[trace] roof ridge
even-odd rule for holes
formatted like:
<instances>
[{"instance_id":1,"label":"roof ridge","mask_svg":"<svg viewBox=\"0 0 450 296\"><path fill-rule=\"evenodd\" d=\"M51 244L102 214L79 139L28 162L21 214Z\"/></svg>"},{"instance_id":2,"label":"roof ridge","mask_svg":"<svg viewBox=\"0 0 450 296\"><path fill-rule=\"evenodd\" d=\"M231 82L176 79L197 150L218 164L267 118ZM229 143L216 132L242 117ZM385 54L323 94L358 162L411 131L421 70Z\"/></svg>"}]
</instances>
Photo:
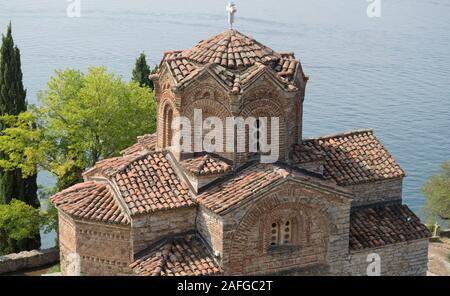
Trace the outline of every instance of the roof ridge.
<instances>
[{"instance_id":1,"label":"roof ridge","mask_svg":"<svg viewBox=\"0 0 450 296\"><path fill-rule=\"evenodd\" d=\"M373 135L374 133L372 128L368 128L366 129L358 129L344 132L332 134L325 135L316 137L311 137L305 138L301 141L314 140L325 139L342 137L349 136L351 136L359 134L368 133Z\"/></svg>"},{"instance_id":2,"label":"roof ridge","mask_svg":"<svg viewBox=\"0 0 450 296\"><path fill-rule=\"evenodd\" d=\"M127 168L128 166L134 162L142 159L146 157L151 154L163 153L165 151L161 150L163 151L146 151L139 153L122 156L122 157L126 158L125 157L129 156L130 158L126 163L122 164L116 168L113 169L109 172L105 172L107 176L111 177Z\"/></svg>"}]
</instances>

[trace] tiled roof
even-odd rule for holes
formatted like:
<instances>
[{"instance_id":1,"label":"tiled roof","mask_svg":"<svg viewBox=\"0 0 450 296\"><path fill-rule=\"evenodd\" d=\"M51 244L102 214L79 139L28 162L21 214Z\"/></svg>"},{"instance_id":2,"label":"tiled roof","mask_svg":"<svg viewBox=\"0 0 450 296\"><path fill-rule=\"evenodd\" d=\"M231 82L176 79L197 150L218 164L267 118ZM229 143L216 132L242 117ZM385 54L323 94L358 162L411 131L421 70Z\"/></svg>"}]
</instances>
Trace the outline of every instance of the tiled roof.
<instances>
[{"instance_id":1,"label":"tiled roof","mask_svg":"<svg viewBox=\"0 0 450 296\"><path fill-rule=\"evenodd\" d=\"M220 159L207 154L200 156L186 159L180 162L181 165L187 172L196 176L201 176L219 174L227 172L231 170L231 166L224 161Z\"/></svg>"},{"instance_id":2,"label":"tiled roof","mask_svg":"<svg viewBox=\"0 0 450 296\"><path fill-rule=\"evenodd\" d=\"M181 82L188 76L199 68L192 63L186 58L181 56L181 51L175 51L173 52L166 53L164 60L167 64L170 71L177 82Z\"/></svg>"},{"instance_id":3,"label":"tiled roof","mask_svg":"<svg viewBox=\"0 0 450 296\"><path fill-rule=\"evenodd\" d=\"M51 202L58 208L65 213L76 218L102 222L124 224L129 224L129 220L127 216L115 200L113 194L107 185L90 181L88 182L80 183L73 186L58 193L50 198Z\"/></svg>"},{"instance_id":4,"label":"tiled roof","mask_svg":"<svg viewBox=\"0 0 450 296\"><path fill-rule=\"evenodd\" d=\"M166 210L195 205L190 195L187 185L179 179L166 157L166 151L149 151L145 148L144 149L134 153L99 161L83 175L85 179L91 179L97 177L102 177L111 180L116 183L119 190L119 197L123 200L132 215L148 213L161 210ZM142 137L141 142L144 148L154 139L150 137Z\"/></svg>"},{"instance_id":5,"label":"tiled roof","mask_svg":"<svg viewBox=\"0 0 450 296\"><path fill-rule=\"evenodd\" d=\"M154 134L147 134L137 137L137 143L127 148L120 152L124 155L126 155L138 153L146 151L155 151L156 149L157 138L156 137L156 133L152 133Z\"/></svg>"},{"instance_id":6,"label":"tiled roof","mask_svg":"<svg viewBox=\"0 0 450 296\"><path fill-rule=\"evenodd\" d=\"M294 75L296 69L298 64L299 64L298 60L296 60L294 54L292 53L281 53L281 59L278 60L276 65L274 69L278 74L281 77L285 77L289 79Z\"/></svg>"},{"instance_id":7,"label":"tiled roof","mask_svg":"<svg viewBox=\"0 0 450 296\"><path fill-rule=\"evenodd\" d=\"M259 190L264 188L274 182L282 179L288 175L287 171L278 167L270 165L264 165L253 165L243 170L236 175L229 178L223 182L218 184L203 192L197 196L197 202L216 213L220 213L253 195Z\"/></svg>"},{"instance_id":8,"label":"tiled roof","mask_svg":"<svg viewBox=\"0 0 450 296\"><path fill-rule=\"evenodd\" d=\"M161 210L165 210L194 205L194 203L189 194L187 185L179 180L163 152L150 152L129 161L129 163L123 166L111 176L117 184L122 197L132 214L142 214Z\"/></svg>"},{"instance_id":9,"label":"tiled roof","mask_svg":"<svg viewBox=\"0 0 450 296\"><path fill-rule=\"evenodd\" d=\"M209 69L211 73L213 73L234 93L239 93L251 79L253 77L264 70L272 73L288 91L294 91L298 90L294 83L293 79L297 70L301 70L300 62L295 57L293 53L278 53L249 37L244 35L237 31L233 30L227 30L207 40L202 41L191 49L183 51L172 51L166 52L163 60L177 84L178 87L192 80L199 74ZM156 78L158 74L151 76Z\"/></svg>"},{"instance_id":10,"label":"tiled roof","mask_svg":"<svg viewBox=\"0 0 450 296\"><path fill-rule=\"evenodd\" d=\"M431 235L426 227L422 224L417 216L405 205L396 204L394 205L376 206L372 207L355 209L351 214L350 225L350 249L355 250L378 247L390 244L419 239L427 238Z\"/></svg>"},{"instance_id":11,"label":"tiled roof","mask_svg":"<svg viewBox=\"0 0 450 296\"><path fill-rule=\"evenodd\" d=\"M405 173L385 148L374 135L372 130L361 130L341 134L304 140L301 147L294 147L292 155L294 161L303 162L320 158L322 153L325 155L324 165L324 173L325 177L331 178L338 184L342 186L394 178L404 177Z\"/></svg>"},{"instance_id":12,"label":"tiled roof","mask_svg":"<svg viewBox=\"0 0 450 296\"><path fill-rule=\"evenodd\" d=\"M289 179L302 182L305 184L312 184L320 187L326 190L330 190L335 192L339 192L339 196L345 199L352 198L352 194L350 190L337 185L333 182L323 179L321 175L284 164L277 163L273 164L250 163L247 167L242 168L213 182L197 195L196 202L208 209L220 215L224 214L234 206L244 202L264 190L268 190L269 185Z\"/></svg>"},{"instance_id":13,"label":"tiled roof","mask_svg":"<svg viewBox=\"0 0 450 296\"><path fill-rule=\"evenodd\" d=\"M124 168L135 159L139 158L142 154L135 153L133 154L125 154L122 156L109 158L100 160L96 162L94 166L86 170L83 174L85 176L89 176L93 174L100 174L105 176L109 176L113 175L118 171Z\"/></svg>"},{"instance_id":14,"label":"tiled roof","mask_svg":"<svg viewBox=\"0 0 450 296\"><path fill-rule=\"evenodd\" d=\"M306 141L311 141L312 140L307 140L302 144L304 145L294 145L291 152L291 156L295 163L303 163L320 161L324 161L326 156L326 154L324 150L320 149L320 147L318 148L314 145L310 145L304 144L309 142Z\"/></svg>"},{"instance_id":15,"label":"tiled roof","mask_svg":"<svg viewBox=\"0 0 450 296\"><path fill-rule=\"evenodd\" d=\"M228 30L209 39L200 42L193 48L182 53L183 56L191 60L201 64L212 63L219 64L224 67L231 69L242 67L249 67L253 65L257 62L267 63L279 60L279 54L276 53L271 49L261 44L255 40L234 30Z\"/></svg>"},{"instance_id":16,"label":"tiled roof","mask_svg":"<svg viewBox=\"0 0 450 296\"><path fill-rule=\"evenodd\" d=\"M143 253L140 258L133 262L130 266L136 274L146 276L197 276L212 275L221 273L220 267L214 260L207 247L197 234L187 234L180 237L169 238L157 247Z\"/></svg>"}]
</instances>

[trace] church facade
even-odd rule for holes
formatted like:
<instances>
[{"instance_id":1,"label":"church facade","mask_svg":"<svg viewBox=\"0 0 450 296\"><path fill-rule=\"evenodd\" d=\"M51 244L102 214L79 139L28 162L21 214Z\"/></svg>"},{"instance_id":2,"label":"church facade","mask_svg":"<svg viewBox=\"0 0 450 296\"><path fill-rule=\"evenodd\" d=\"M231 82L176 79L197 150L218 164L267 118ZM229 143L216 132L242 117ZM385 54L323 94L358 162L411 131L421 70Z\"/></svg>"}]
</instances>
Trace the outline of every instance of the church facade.
<instances>
[{"instance_id":1,"label":"church facade","mask_svg":"<svg viewBox=\"0 0 450 296\"><path fill-rule=\"evenodd\" d=\"M63 275L304 275L426 275L429 232L412 211L402 203L402 184L405 173L370 129L306 139L302 135L303 105L308 78L293 53L280 53L235 30L227 30L186 50L165 52L158 71L150 77L154 81L157 104L157 133L140 136L136 144L124 150L121 156L102 160L84 173L84 182L73 186L53 196L51 200L58 209L61 270ZM193 135L197 126L194 119L196 110L201 110L203 118L278 118L277 138L271 142L278 150L276 162L261 163L261 152L251 150L247 143L244 150L200 151L194 147L185 151L174 148L171 141L176 130L172 128L174 119L181 117L191 120ZM249 128L233 132L233 147L247 140L249 136ZM231 132L223 127L226 136ZM195 145L194 141L187 141L188 145Z\"/></svg>"}]
</instances>

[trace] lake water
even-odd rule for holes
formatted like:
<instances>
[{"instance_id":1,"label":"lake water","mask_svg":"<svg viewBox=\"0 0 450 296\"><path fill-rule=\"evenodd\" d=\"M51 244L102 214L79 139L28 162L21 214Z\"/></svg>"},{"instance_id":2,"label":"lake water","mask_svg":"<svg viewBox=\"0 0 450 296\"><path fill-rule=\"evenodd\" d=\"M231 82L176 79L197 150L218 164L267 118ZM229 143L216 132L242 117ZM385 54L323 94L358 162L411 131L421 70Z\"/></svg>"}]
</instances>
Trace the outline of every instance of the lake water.
<instances>
[{"instance_id":1,"label":"lake water","mask_svg":"<svg viewBox=\"0 0 450 296\"><path fill-rule=\"evenodd\" d=\"M333 0L279 0L275 1L237 0L236 29L279 51L293 51L302 62L306 74L310 76L305 99L304 135L308 137L363 128L373 128L378 136L408 174L404 184L404 200L419 216L425 199L419 190L427 177L438 171L440 162L450 158L450 2L446 0L381 0L381 18L369 18L366 13L368 2L364 0L337 1ZM224 0L167 0L161 1L139 0L81 0L81 18L70 18L66 16L67 0L0 0L0 28L4 33L8 21L12 21L14 38L21 50L25 85L28 90L28 101L35 103L36 93L44 88L54 69L71 67L85 70L90 65L103 65L129 80L136 57L144 50L151 64L157 64L165 50L189 48L201 40L227 29ZM43 185L53 182L48 175L40 174L39 180ZM52 235L44 237L44 246L51 245L53 240Z\"/></svg>"}]
</instances>

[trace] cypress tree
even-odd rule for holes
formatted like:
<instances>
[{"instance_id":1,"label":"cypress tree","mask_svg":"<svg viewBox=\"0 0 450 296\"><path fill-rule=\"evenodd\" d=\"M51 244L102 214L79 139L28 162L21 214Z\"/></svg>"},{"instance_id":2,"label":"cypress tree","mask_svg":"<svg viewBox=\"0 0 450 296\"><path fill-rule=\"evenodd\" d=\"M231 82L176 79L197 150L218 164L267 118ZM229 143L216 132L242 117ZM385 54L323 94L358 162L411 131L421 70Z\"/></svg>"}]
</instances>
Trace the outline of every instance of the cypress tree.
<instances>
[{"instance_id":1,"label":"cypress tree","mask_svg":"<svg viewBox=\"0 0 450 296\"><path fill-rule=\"evenodd\" d=\"M135 66L132 73L132 80L138 82L141 87L144 86L149 87L152 91L154 88L153 81L149 79L149 75L154 72L156 68L152 71L147 63L145 54L141 53L139 57L137 58Z\"/></svg>"},{"instance_id":2,"label":"cypress tree","mask_svg":"<svg viewBox=\"0 0 450 296\"><path fill-rule=\"evenodd\" d=\"M11 22L7 29L7 34L2 36L2 45L0 51L0 116L5 114L16 115L27 110L26 91L23 86L22 77L20 53L19 49L14 44L12 36ZM35 175L26 178L22 178L22 172L19 170L7 171L0 169L0 203L7 204L14 198L22 201L36 208L40 206L39 200L37 194L37 176ZM16 241L7 238L4 233L0 233L0 253L21 251L35 249L40 247L40 234L34 238ZM6 156L0 155L1 158ZM2 128L0 125L0 133Z\"/></svg>"}]
</instances>

